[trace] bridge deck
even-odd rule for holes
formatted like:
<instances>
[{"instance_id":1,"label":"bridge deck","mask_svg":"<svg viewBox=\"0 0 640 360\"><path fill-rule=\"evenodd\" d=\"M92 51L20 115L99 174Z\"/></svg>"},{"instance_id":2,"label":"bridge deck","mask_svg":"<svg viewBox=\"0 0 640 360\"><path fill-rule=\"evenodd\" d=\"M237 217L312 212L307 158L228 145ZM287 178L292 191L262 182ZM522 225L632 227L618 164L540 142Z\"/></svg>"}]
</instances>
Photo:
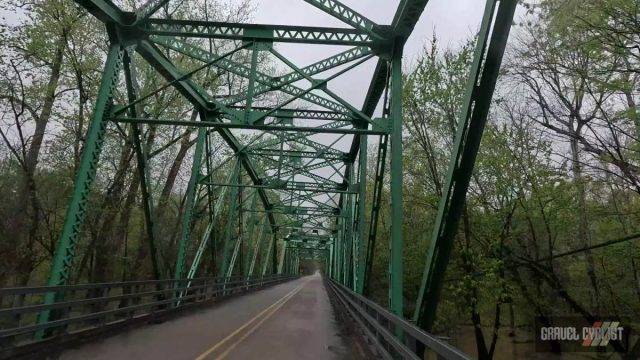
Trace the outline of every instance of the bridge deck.
<instances>
[{"instance_id":1,"label":"bridge deck","mask_svg":"<svg viewBox=\"0 0 640 360\"><path fill-rule=\"evenodd\" d=\"M130 330L62 353L60 359L224 359L350 359L364 357L349 340L342 337L320 275L316 274L222 302L209 309L204 309L163 323Z\"/></svg>"}]
</instances>

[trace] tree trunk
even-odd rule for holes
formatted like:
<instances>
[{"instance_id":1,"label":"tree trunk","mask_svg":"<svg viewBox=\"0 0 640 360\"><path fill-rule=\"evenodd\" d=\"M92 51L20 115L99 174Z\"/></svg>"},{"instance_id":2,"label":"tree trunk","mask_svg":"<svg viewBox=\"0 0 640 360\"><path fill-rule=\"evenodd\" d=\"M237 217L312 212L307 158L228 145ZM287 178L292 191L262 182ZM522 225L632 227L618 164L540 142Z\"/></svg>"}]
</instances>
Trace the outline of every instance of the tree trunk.
<instances>
[{"instance_id":1,"label":"tree trunk","mask_svg":"<svg viewBox=\"0 0 640 360\"><path fill-rule=\"evenodd\" d=\"M52 109L56 98L56 91L60 78L63 59L63 51L66 39L63 33L57 41L51 65L51 74L45 90L41 113L33 117L35 128L29 147L25 155L23 172L24 180L20 188L15 210L7 219L7 227L13 233L17 235L18 250L15 257L15 274L22 274L16 277L15 286L23 286L27 284L36 265L36 256L34 247L36 243L42 218L42 210L37 194L37 189L35 177L38 160L47 124L51 116Z\"/></svg>"},{"instance_id":2,"label":"tree trunk","mask_svg":"<svg viewBox=\"0 0 640 360\"><path fill-rule=\"evenodd\" d=\"M174 185L185 158L189 149L193 146L194 142L190 140L190 136L188 134L181 140L179 149L169 170L159 199L156 214L156 216L159 220L165 213Z\"/></svg>"},{"instance_id":3,"label":"tree trunk","mask_svg":"<svg viewBox=\"0 0 640 360\"><path fill-rule=\"evenodd\" d=\"M573 180L576 187L576 192L578 207L578 221L577 236L580 247L588 247L591 243L590 239L589 222L587 212L585 184L582 172L582 166L580 162L580 152L579 145L577 140L580 136L580 126L576 131L576 136L571 138L570 147L571 147L572 163ZM593 292L591 298L591 305L597 314L600 310L600 294L597 283L594 260L591 251L587 250L585 253L586 262L585 262L587 273Z\"/></svg>"},{"instance_id":4,"label":"tree trunk","mask_svg":"<svg viewBox=\"0 0 640 360\"><path fill-rule=\"evenodd\" d=\"M44 96L44 100L41 113L35 120L35 129L25 161L27 173L34 173L35 169L37 165L40 151L44 137L47 124L51 116L52 110L56 97L56 91L60 78L63 59L63 51L66 41L66 37L63 33L57 41L55 53L51 67L51 73Z\"/></svg>"},{"instance_id":5,"label":"tree trunk","mask_svg":"<svg viewBox=\"0 0 640 360\"><path fill-rule=\"evenodd\" d=\"M95 280L99 282L105 281L109 281L113 270L113 254L117 253L117 232L115 228L117 216L124 193L126 176L129 170L131 161L133 156L133 151L129 142L126 142L126 145L122 152L112 186L107 190L99 219L103 219L99 229L99 239L94 245L96 249L95 270Z\"/></svg>"}]
</instances>

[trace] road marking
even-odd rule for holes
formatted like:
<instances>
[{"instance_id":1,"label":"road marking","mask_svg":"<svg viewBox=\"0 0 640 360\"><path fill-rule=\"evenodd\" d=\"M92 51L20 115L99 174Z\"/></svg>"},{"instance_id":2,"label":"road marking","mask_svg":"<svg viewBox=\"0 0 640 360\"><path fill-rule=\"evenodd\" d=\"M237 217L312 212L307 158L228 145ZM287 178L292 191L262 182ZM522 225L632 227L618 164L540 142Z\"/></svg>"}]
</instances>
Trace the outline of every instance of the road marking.
<instances>
[{"instance_id":1,"label":"road marking","mask_svg":"<svg viewBox=\"0 0 640 360\"><path fill-rule=\"evenodd\" d=\"M268 319L273 315L289 301L292 298L299 292L300 292L306 283L299 287L295 293L288 297L276 307L274 308L267 314L241 337L235 342L227 347L227 348L216 360L221 360L225 359L228 355L236 346L242 342L256 330Z\"/></svg>"},{"instance_id":2,"label":"road marking","mask_svg":"<svg viewBox=\"0 0 640 360\"><path fill-rule=\"evenodd\" d=\"M273 309L277 307L279 309L278 305L283 304L287 301L304 287L308 281L308 280L302 284L295 288L290 292L285 295L280 299L262 311L244 324L222 340L212 347L197 357L195 360L202 360L215 351L221 346L225 343L231 339L263 315ZM258 325L262 323L261 321ZM237 344L236 342L234 346Z\"/></svg>"}]
</instances>

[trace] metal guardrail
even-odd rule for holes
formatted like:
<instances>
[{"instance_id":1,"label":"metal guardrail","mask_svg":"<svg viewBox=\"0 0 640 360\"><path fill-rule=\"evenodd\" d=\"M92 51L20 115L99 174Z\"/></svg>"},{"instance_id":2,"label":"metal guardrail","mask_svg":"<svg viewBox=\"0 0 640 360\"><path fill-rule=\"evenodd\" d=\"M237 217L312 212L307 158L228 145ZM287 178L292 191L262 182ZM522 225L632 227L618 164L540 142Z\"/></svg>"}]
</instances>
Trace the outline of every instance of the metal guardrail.
<instances>
[{"instance_id":1,"label":"metal guardrail","mask_svg":"<svg viewBox=\"0 0 640 360\"><path fill-rule=\"evenodd\" d=\"M0 288L0 358L11 355L16 348L24 348L67 335L79 335L84 332L152 317L231 295L290 280L292 276L272 275L263 277L246 278L237 276L228 278L221 277L173 280L130 281L126 282L34 287ZM49 304L43 303L47 293L57 293L56 302ZM51 311L50 321L42 322L38 320L39 314L44 311Z\"/></svg>"},{"instance_id":2,"label":"metal guardrail","mask_svg":"<svg viewBox=\"0 0 640 360\"><path fill-rule=\"evenodd\" d=\"M418 343L423 345L427 352L434 352L438 359L457 360L467 360L471 358L451 345L425 332L409 322L399 317L372 301L356 293L332 280L328 280L329 288L336 298L348 312L364 332L365 336L371 341L377 352L383 359L394 359L398 358L420 360L413 349ZM402 332L401 338L395 335Z\"/></svg>"}]
</instances>

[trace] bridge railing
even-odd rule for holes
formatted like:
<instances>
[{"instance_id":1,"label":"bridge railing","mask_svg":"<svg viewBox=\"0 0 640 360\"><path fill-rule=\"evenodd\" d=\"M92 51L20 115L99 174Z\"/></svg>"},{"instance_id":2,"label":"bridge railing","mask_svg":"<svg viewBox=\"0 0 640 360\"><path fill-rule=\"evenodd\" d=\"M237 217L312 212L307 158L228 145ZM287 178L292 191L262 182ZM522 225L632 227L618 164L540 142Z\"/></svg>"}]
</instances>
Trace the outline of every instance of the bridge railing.
<instances>
[{"instance_id":1,"label":"bridge railing","mask_svg":"<svg viewBox=\"0 0 640 360\"><path fill-rule=\"evenodd\" d=\"M288 275L270 275L269 276L248 278L237 276L227 278L221 277L172 280L157 280L54 286L7 288L0 288L0 359L8 349L23 347L68 335L74 336L86 331L115 326L136 320L141 321L163 314L231 295L291 279ZM45 296L52 293L56 294L56 302L45 304Z\"/></svg>"},{"instance_id":2,"label":"bridge railing","mask_svg":"<svg viewBox=\"0 0 640 360\"><path fill-rule=\"evenodd\" d=\"M420 360L415 351L417 347L425 348L425 354L433 353L439 359L467 360L471 358L451 345L436 337L427 333L404 319L399 317L367 298L332 280L328 280L329 287L342 306L355 321L363 332L365 336L372 344L379 356L385 359L395 359L399 358Z\"/></svg>"}]
</instances>

